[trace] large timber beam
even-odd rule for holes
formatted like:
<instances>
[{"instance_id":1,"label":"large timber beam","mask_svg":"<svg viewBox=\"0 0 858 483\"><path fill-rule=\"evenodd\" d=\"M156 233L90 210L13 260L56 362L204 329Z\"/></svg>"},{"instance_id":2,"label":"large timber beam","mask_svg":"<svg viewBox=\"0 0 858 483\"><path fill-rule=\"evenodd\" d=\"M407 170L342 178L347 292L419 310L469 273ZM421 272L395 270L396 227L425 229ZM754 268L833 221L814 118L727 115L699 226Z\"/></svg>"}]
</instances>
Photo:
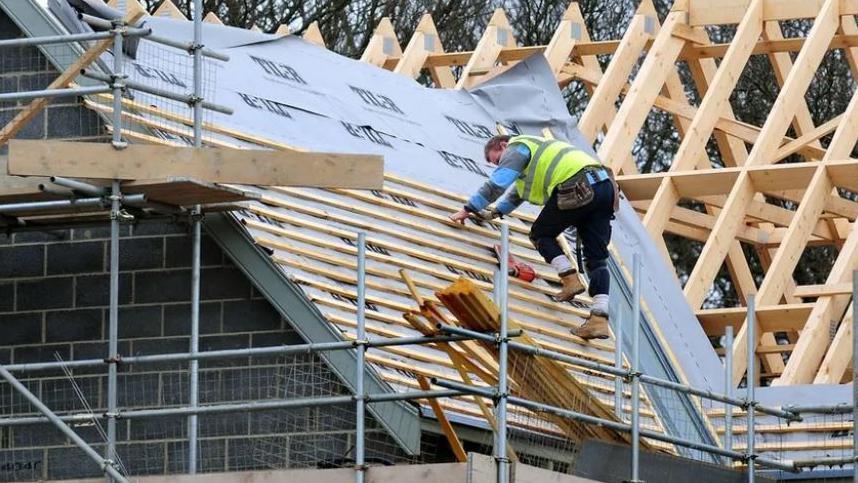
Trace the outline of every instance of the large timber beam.
<instances>
[{"instance_id":1,"label":"large timber beam","mask_svg":"<svg viewBox=\"0 0 858 483\"><path fill-rule=\"evenodd\" d=\"M718 2L700 1L688 1L689 24L693 26L702 25L727 24L734 24L739 22L752 0L731 0ZM826 3L822 0L766 0L764 6L764 20L770 21L799 19L804 18L815 18ZM858 14L858 3L848 0L839 0L836 6L841 15L851 15Z\"/></svg>"},{"instance_id":2,"label":"large timber beam","mask_svg":"<svg viewBox=\"0 0 858 483\"><path fill-rule=\"evenodd\" d=\"M675 61L686 40L673 35L674 29L683 24L686 18L685 11L672 11L668 16L631 86L598 151L601 162L608 166L619 167L627 157L632 145L656 98L664 85L668 75L675 70Z\"/></svg>"},{"instance_id":3,"label":"large timber beam","mask_svg":"<svg viewBox=\"0 0 858 483\"><path fill-rule=\"evenodd\" d=\"M258 185L332 187L369 189L381 189L383 182L383 157L376 155L317 153L279 150L209 149L133 144L122 150L116 150L110 144L40 140L11 140L9 149L8 174L22 176L58 176L82 178L139 180L187 177L217 183L236 183Z\"/></svg>"},{"instance_id":4,"label":"large timber beam","mask_svg":"<svg viewBox=\"0 0 858 483\"><path fill-rule=\"evenodd\" d=\"M648 2L643 2L627 29L603 76L602 80L595 88L578 124L578 128L589 141L595 141L597 135L609 126L611 119L611 111L623 88L627 83L632 70L651 36L656 21L655 12L642 10Z\"/></svg>"}]
</instances>

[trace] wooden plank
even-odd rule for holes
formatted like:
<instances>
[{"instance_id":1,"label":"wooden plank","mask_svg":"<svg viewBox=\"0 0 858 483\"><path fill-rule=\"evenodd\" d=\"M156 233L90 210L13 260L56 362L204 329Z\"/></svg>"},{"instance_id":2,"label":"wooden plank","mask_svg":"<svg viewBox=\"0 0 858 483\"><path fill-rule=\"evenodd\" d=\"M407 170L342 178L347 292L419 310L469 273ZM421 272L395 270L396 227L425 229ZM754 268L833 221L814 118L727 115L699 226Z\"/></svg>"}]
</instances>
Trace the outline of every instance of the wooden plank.
<instances>
[{"instance_id":1,"label":"wooden plank","mask_svg":"<svg viewBox=\"0 0 858 483\"><path fill-rule=\"evenodd\" d=\"M436 398L432 398L427 400L441 427L442 432L445 436L458 462L468 462L468 457L457 434L450 423ZM424 375L418 375L417 378L421 390L428 391L431 389L429 382Z\"/></svg>"},{"instance_id":2,"label":"wooden plank","mask_svg":"<svg viewBox=\"0 0 858 483\"><path fill-rule=\"evenodd\" d=\"M654 12L641 10L644 4L649 2L644 2L633 18L622 39L605 72L590 98L578 123L578 128L585 137L592 142L596 139L597 134L603 131L608 125L611 120L609 110L614 108L614 104L627 82L632 69L651 36L647 31L647 23L656 23Z\"/></svg>"},{"instance_id":3,"label":"wooden plank","mask_svg":"<svg viewBox=\"0 0 858 483\"><path fill-rule=\"evenodd\" d=\"M851 332L852 328L851 306L849 315L843 318L832 342L819 363L820 347L808 348L808 344L821 342L826 316L839 320L849 300L849 294L818 298L816 306L807 323L809 330L802 333L793 357L802 361L809 366L811 375L817 364L821 365L814 378L814 382L819 383L834 381L839 383L852 356ZM858 137L858 128L854 119L858 106L858 102L854 94L840 122L824 159L828 160L849 156ZM835 285L838 280L842 283L847 282L849 269L855 264L840 260L844 253L854 249L848 240L842 247L828 278L828 284ZM808 367L797 368L797 364L791 362L783 377L783 382L807 381L809 378ZM840 28L849 33L858 32L854 18L848 15L840 24ZM855 70L858 54L850 48L846 53L851 59L850 66ZM836 190L831 189L832 194L839 196ZM853 225L850 239L856 230Z\"/></svg>"},{"instance_id":4,"label":"wooden plank","mask_svg":"<svg viewBox=\"0 0 858 483\"><path fill-rule=\"evenodd\" d=\"M791 356L781 377L773 381L772 385L788 385L809 383L813 381L822 360L829 346L829 331L832 320L840 320L847 307L850 297L844 295L821 298L816 302L798 341L797 345ZM850 282L852 271L858 267L858 231L853 223L852 230L837 257L826 280L826 284L838 285Z\"/></svg>"},{"instance_id":5,"label":"wooden plank","mask_svg":"<svg viewBox=\"0 0 858 483\"><path fill-rule=\"evenodd\" d=\"M740 227L744 222L744 214L754 197L755 191L752 183L747 173L743 171L739 176L724 207L718 217L713 229L717 236L710 237L702 250L685 286L684 291L686 298L693 309L697 309L701 306L713 280L719 269Z\"/></svg>"},{"instance_id":6,"label":"wooden plank","mask_svg":"<svg viewBox=\"0 0 858 483\"><path fill-rule=\"evenodd\" d=\"M8 172L15 175L34 175L105 179L155 179L169 177L188 177L206 181L263 185L337 187L380 189L383 183L383 160L381 156L371 155L226 149L199 149L169 146L131 145L122 150L116 150L110 144L40 140L36 141L14 140L10 142Z\"/></svg>"},{"instance_id":7,"label":"wooden plank","mask_svg":"<svg viewBox=\"0 0 858 483\"><path fill-rule=\"evenodd\" d=\"M534 309L526 305L511 303L511 310L527 316L543 319L564 327L571 328L576 326L570 317L583 318L588 312L569 305L553 302L547 298L542 299L518 290L510 290L510 297L552 309L553 313ZM280 236L288 240L294 240L351 255L357 253L355 248L325 241L314 237L288 231L281 228L252 220L244 220L245 225ZM389 255L370 253L369 258L395 267L404 268L427 274L443 281L454 281L458 276L450 272L437 269L433 266L413 262ZM315 254L283 242L271 240L270 243L273 247L323 260L328 263L350 267L354 266L353 260ZM434 261L439 264L448 264L442 259L433 259L431 254L396 245L386 244L380 241L372 241L373 245L428 261ZM539 332L554 337L580 342L580 339L567 333L545 327L533 329ZM458 262L456 267L463 270L484 274L490 271ZM395 278L395 274L373 268L369 272L388 278ZM418 284L436 291L440 287L434 282L422 281ZM553 293L550 288L530 286L547 295ZM472 282L482 288L491 289L491 283L476 281ZM594 341L593 346L605 350L613 350L608 346ZM339 235L354 240L355 234L343 232Z\"/></svg>"},{"instance_id":8,"label":"wooden plank","mask_svg":"<svg viewBox=\"0 0 858 483\"><path fill-rule=\"evenodd\" d=\"M809 132L779 148L774 157L774 164L789 156L798 152L801 148L810 143L817 141L836 129L839 125L843 116L841 114L815 128Z\"/></svg>"},{"instance_id":9,"label":"wooden plank","mask_svg":"<svg viewBox=\"0 0 858 483\"><path fill-rule=\"evenodd\" d=\"M780 139L790 123L800 109L800 105L805 105L804 95L816 71L826 52L827 48L839 25L839 0L826 0L815 19L806 41L787 77L761 131L760 136L749 156L748 165L769 164L777 148L773 141Z\"/></svg>"},{"instance_id":10,"label":"wooden plank","mask_svg":"<svg viewBox=\"0 0 858 483\"><path fill-rule=\"evenodd\" d=\"M45 88L48 89L59 89L68 87L77 77L81 71L89 66L112 46L113 38L100 40L89 48ZM50 98L37 98L32 101L0 130L0 146L4 145L13 137L29 122L50 102ZM143 16L145 12L133 11L126 17L127 23L133 24Z\"/></svg>"},{"instance_id":11,"label":"wooden plank","mask_svg":"<svg viewBox=\"0 0 858 483\"><path fill-rule=\"evenodd\" d=\"M785 353L789 353L795 348L795 344L784 344L780 345L761 345L757 347L756 353L760 355L764 355L775 354L779 355Z\"/></svg>"},{"instance_id":12,"label":"wooden plank","mask_svg":"<svg viewBox=\"0 0 858 483\"><path fill-rule=\"evenodd\" d=\"M779 87L782 88L787 77L793 66L792 56L786 52L779 53L769 53L768 58L772 66L775 77ZM814 123L808 107L807 102L800 102L798 105L792 124L794 130L800 136L811 133L814 129ZM780 41L784 40L782 31L779 22L775 21L766 21L763 33L765 39L772 41ZM806 145L822 148L817 139ZM797 149L801 149L803 145L797 145ZM814 158L810 156L810 159L822 159L818 157Z\"/></svg>"},{"instance_id":13,"label":"wooden plank","mask_svg":"<svg viewBox=\"0 0 858 483\"><path fill-rule=\"evenodd\" d=\"M582 39L582 33L586 28L577 3L572 1L564 12L559 24L556 28L549 43L543 53L549 64L554 74L557 75L568 60L576 43Z\"/></svg>"},{"instance_id":14,"label":"wooden plank","mask_svg":"<svg viewBox=\"0 0 858 483\"><path fill-rule=\"evenodd\" d=\"M845 376L853 357L853 346L852 342L853 336L854 319L853 306L850 304L837 330L833 340L825 355L813 382L815 384L840 384Z\"/></svg>"},{"instance_id":15,"label":"wooden plank","mask_svg":"<svg viewBox=\"0 0 858 483\"><path fill-rule=\"evenodd\" d=\"M797 286L793 294L795 297L819 297L837 295L844 295L852 293L852 287L851 283L843 283L839 284L804 285Z\"/></svg>"},{"instance_id":16,"label":"wooden plank","mask_svg":"<svg viewBox=\"0 0 858 483\"><path fill-rule=\"evenodd\" d=\"M786 234L771 262L757 295L758 303L762 306L778 303L784 294L788 282L792 282L792 275L811 234L811 229L821 215L825 200L833 188L826 170L820 167L811 181ZM746 347L747 327L745 324L736 335L734 347L734 363L733 382L737 385L747 367L747 351L739 347ZM775 356L775 361L770 361L775 372L783 371L783 361ZM762 334L760 330L755 330L756 347ZM736 358L743 358L746 362L739 362Z\"/></svg>"},{"instance_id":17,"label":"wooden plank","mask_svg":"<svg viewBox=\"0 0 858 483\"><path fill-rule=\"evenodd\" d=\"M402 51L393 26L389 18L384 16L380 21L372 35L366 48L359 61L382 67L387 59L391 57L402 57Z\"/></svg>"},{"instance_id":18,"label":"wooden plank","mask_svg":"<svg viewBox=\"0 0 858 483\"><path fill-rule=\"evenodd\" d=\"M494 12L482 36L468 62L463 69L456 85L456 89L468 88L472 87L479 82L479 76L485 74L495 66L502 47L515 47L515 40L513 30L503 10L498 7Z\"/></svg>"},{"instance_id":19,"label":"wooden plank","mask_svg":"<svg viewBox=\"0 0 858 483\"><path fill-rule=\"evenodd\" d=\"M624 161L652 105L659 93L667 77L675 68L674 62L684 44L683 40L671 35L673 27L684 22L686 15L682 12L671 12L653 44L631 87L607 133L599 150L599 157L603 164L614 167L620 166Z\"/></svg>"},{"instance_id":20,"label":"wooden plank","mask_svg":"<svg viewBox=\"0 0 858 483\"><path fill-rule=\"evenodd\" d=\"M689 24L694 25L733 24L738 22L751 0L722 0L718 2L688 2ZM766 0L764 8L764 20L784 20L816 17L819 11L824 5L823 0ZM838 8L842 7L841 15L853 15L858 13L858 3L848 0L839 0Z\"/></svg>"},{"instance_id":21,"label":"wooden plank","mask_svg":"<svg viewBox=\"0 0 858 483\"><path fill-rule=\"evenodd\" d=\"M760 132L760 128L737 120L723 117L718 119L715 129L751 144L756 143ZM697 110L690 106L682 104L663 96L658 96L654 102L654 106L662 110L688 118L693 118ZM798 151L804 155L816 159L820 159L825 155L825 150L812 145L805 145ZM794 139L787 136L783 136L783 142L789 142Z\"/></svg>"},{"instance_id":22,"label":"wooden plank","mask_svg":"<svg viewBox=\"0 0 858 483\"><path fill-rule=\"evenodd\" d=\"M812 302L804 304L788 304L764 306L757 307L757 318L762 330L766 332L793 330L801 330L813 308ZM712 336L720 336L724 334L725 327L729 325L738 330L745 320L747 308L743 307L734 307L730 308L704 309L695 312L705 332Z\"/></svg>"},{"instance_id":23,"label":"wooden plank","mask_svg":"<svg viewBox=\"0 0 858 483\"><path fill-rule=\"evenodd\" d=\"M760 165L770 162L776 148L774 141L780 140L789 122L794 116L817 67L825 54L826 48L838 25L838 0L827 0L825 5L816 19L806 42L786 80L783 87L749 156L746 165L751 166ZM729 243L733 240L741 222L754 195L754 185L744 172L737 181L721 213L714 229L718 233L718 237L712 237L705 245L695 265L685 289L686 297L693 308L699 307L703 300L728 251ZM744 371L744 364L738 360L734 367L737 372L740 366ZM736 349L740 351L745 349L737 343Z\"/></svg>"}]
</instances>

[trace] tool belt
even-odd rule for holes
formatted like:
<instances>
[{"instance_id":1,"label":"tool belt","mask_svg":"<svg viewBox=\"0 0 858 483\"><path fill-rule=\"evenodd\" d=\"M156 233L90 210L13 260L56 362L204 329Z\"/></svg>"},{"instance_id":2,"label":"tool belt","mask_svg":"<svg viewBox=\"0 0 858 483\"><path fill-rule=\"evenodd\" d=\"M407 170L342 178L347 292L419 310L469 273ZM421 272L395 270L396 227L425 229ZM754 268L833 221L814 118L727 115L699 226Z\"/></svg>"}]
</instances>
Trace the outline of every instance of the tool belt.
<instances>
[{"instance_id":1,"label":"tool belt","mask_svg":"<svg viewBox=\"0 0 858 483\"><path fill-rule=\"evenodd\" d=\"M609 168L603 167L586 167L568 179L557 186L557 202L559 210L572 210L585 206L591 202L595 195L593 188L594 185L607 180L611 180L614 188L614 212L618 207L618 198L617 186L613 179L612 173Z\"/></svg>"}]
</instances>

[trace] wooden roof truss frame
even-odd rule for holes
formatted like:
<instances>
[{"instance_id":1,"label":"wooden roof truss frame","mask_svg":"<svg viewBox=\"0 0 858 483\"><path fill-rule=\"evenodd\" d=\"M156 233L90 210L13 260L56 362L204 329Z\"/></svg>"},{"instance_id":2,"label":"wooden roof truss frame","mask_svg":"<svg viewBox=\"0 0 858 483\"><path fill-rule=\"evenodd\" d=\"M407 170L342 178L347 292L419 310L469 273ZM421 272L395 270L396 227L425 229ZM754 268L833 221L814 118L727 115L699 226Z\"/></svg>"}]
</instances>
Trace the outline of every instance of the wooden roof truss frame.
<instances>
[{"instance_id":1,"label":"wooden roof truss frame","mask_svg":"<svg viewBox=\"0 0 858 483\"><path fill-rule=\"evenodd\" d=\"M858 97L853 97L844 113L816 127L803 97L827 51L842 48L853 75L858 80L858 3L844 0L734 0L728 1L678 0L661 25L650 0L643 0L620 40L591 41L577 2L571 2L548 45L517 47L512 27L502 10L496 10L474 51L445 53L431 16L425 14L403 50L388 19L380 22L360 60L416 79L425 70L438 88L468 88L497 74L518 61L538 52L546 56L561 88L574 81L584 84L590 97L578 124L583 135L597 146L601 160L621 173L620 184L667 261L673 263L663 237L665 232L703 243L703 248L683 291L710 335L720 335L726 323L738 328L734 357L734 383L738 383L745 371L744 308L700 309L725 262L740 301L746 304L745 295L755 294L758 309L769 322L758 324L758 353L766 375L775 385L840 382L847 374L851 353L852 317L848 290L829 290L825 287L844 287L858 260L858 234L852 229L858 213L858 203L840 196L837 187L858 192L857 163L849 158L858 138ZM729 100L746 65L753 54L767 56L781 90L763 126L755 126L735 119ZM630 153L647 117L653 109L671 114L682 141L666 173L639 174ZM824 286L796 286L792 275L805 249L825 244L840 250ZM806 37L784 39L779 22L792 19L813 19L813 26ZM676 69L681 60L687 64L702 101L693 106ZM727 44L712 43L705 25L737 24L733 40ZM757 287L741 243L750 244L765 267L765 277ZM712 137L726 168L714 168L705 149ZM679 206L682 200L695 200L705 207L704 213ZM304 37L324 46L317 26L310 27ZM610 62L603 73L596 55L610 54ZM806 163L778 164L791 155L799 155ZM772 198L798 203L794 210L771 202ZM789 343L778 345L777 332L787 332ZM631 73L640 56L646 56L632 79ZM833 133L826 148L819 139ZM796 138L785 135L792 125ZM455 66L462 67L457 79L453 72ZM832 326L838 328L832 340L829 335Z\"/></svg>"},{"instance_id":2,"label":"wooden roof truss frame","mask_svg":"<svg viewBox=\"0 0 858 483\"><path fill-rule=\"evenodd\" d=\"M623 173L622 182L625 191L634 191L641 183L656 187L641 198L631 199L643 215L643 222L668 261L672 260L662 237L665 231L705 243L684 290L690 306L699 310L724 262L742 303L753 293L764 312L785 313L795 304L806 305L807 320L782 328L773 323L758 331L761 361L774 384L837 383L845 376L851 352L848 335L852 325L847 293L815 293L808 287L797 287L791 275L807 246L832 245L841 250L825 285L845 284L854 265L857 236L851 236L858 204L841 197L836 188L856 190L848 172L858 166L849 158L858 136L854 112L857 101L854 97L844 113L816 127L803 97L827 51L843 48L854 76L858 77L858 40L854 17L858 10L852 3L835 0L796 3L785 0L752 0L722 4L690 0L677 3L660 26L651 2L643 1L620 41L594 42L589 39L577 4L571 4L548 46L510 47L511 36L499 36L497 31L510 25L501 12L495 12L474 52L389 56L377 65L416 76L420 66L435 71L459 64L464 66L455 87L469 87L507 68L513 62L542 51L563 86L574 80L583 81L591 96L578 125L584 135L593 142L602 137L598 152L602 161ZM735 120L729 100L751 55L767 55L781 89L764 126L758 127ZM670 113L683 140L667 173L639 175L630 153L645 120L653 108ZM813 26L805 39L784 39L778 21L813 18ZM695 107L687 97L675 63L686 61L702 100ZM704 26L716 24L737 24L736 34L729 44L712 44ZM740 242L751 243L767 270L761 285L756 284ZM713 136L731 179L705 178L726 171L713 168L705 148ZM744 321L731 318L738 331L734 361L744 360ZM704 203L705 214L678 206L684 198ZM613 54L604 74L595 58L596 53ZM779 349L774 333L788 330L791 339ZM785 165L778 164L795 153L809 163ZM771 197L799 204L794 211L770 202ZM745 371L744 363L735 364L734 382L738 383ZM839 324L833 342L827 340L830 321ZM634 79L628 79L637 59L646 56ZM834 137L826 148L819 140L832 132ZM808 305L800 295L819 298ZM791 124L798 137L785 136ZM794 63L789 52L798 52ZM697 191L688 188L697 180ZM792 352L786 363L782 355Z\"/></svg>"}]
</instances>

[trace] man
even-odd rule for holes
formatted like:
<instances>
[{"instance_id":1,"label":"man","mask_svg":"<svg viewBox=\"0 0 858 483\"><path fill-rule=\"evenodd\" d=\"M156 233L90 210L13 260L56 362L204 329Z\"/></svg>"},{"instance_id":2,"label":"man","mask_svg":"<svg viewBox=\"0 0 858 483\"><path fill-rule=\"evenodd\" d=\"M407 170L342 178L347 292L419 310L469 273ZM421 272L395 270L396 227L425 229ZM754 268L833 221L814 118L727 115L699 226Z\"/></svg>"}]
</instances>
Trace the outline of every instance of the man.
<instances>
[{"instance_id":1,"label":"man","mask_svg":"<svg viewBox=\"0 0 858 483\"><path fill-rule=\"evenodd\" d=\"M543 258L556 269L562 282L562 288L555 298L559 301L569 301L585 290L577 274L556 239L567 227L575 226L582 239L585 263L590 280L589 293L593 300L590 314L583 325L571 331L584 339L608 338L609 274L607 266L608 250L611 234L611 221L618 205L618 192L611 172L592 156L568 143L557 140L532 136L512 136L500 135L492 138L486 143L484 153L487 161L497 167L488 180L460 211L450 216L452 221L463 224L468 217L493 218L509 214L524 201L544 207L532 226L529 237ZM512 184L516 186L487 213L486 207L504 194Z\"/></svg>"}]
</instances>

